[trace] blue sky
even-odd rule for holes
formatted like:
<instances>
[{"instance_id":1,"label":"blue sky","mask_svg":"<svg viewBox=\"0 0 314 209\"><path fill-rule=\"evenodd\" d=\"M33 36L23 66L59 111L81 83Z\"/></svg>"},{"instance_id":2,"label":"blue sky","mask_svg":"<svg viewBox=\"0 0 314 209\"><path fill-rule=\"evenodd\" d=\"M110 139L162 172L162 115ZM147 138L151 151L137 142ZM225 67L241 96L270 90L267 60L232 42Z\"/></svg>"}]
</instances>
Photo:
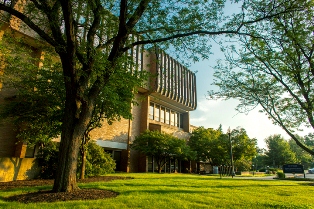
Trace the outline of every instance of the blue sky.
<instances>
[{"instance_id":1,"label":"blue sky","mask_svg":"<svg viewBox=\"0 0 314 209\"><path fill-rule=\"evenodd\" d=\"M214 67L218 59L224 59L224 55L220 50L217 44L213 43L213 47L211 50L212 54L208 59L191 65L190 69L196 72L197 86L197 92L198 106L195 111L190 112L190 124L197 126L203 126L206 128L218 128L221 123L224 132L229 128L233 129L239 126L243 128L247 131L249 137L258 139L258 147L265 147L264 139L273 134L281 134L284 138L289 139L288 135L278 126L274 125L270 119L264 114L258 112L259 108L256 108L247 115L246 114L238 113L235 109L238 103L238 100L216 101L206 99L206 94L208 90L217 89L214 85L210 85L213 83L213 77Z\"/></svg>"}]
</instances>

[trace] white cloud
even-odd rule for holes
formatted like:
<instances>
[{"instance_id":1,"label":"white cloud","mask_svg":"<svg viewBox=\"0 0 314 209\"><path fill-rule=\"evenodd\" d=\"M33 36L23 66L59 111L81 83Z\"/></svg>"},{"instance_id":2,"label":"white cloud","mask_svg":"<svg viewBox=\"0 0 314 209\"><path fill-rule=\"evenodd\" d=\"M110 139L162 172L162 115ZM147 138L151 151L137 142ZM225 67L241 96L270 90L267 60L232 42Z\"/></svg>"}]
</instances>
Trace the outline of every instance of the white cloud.
<instances>
[{"instance_id":1,"label":"white cloud","mask_svg":"<svg viewBox=\"0 0 314 209\"><path fill-rule=\"evenodd\" d=\"M258 139L258 147L265 147L264 139L271 135L276 134L280 134L284 137L288 139L288 135L278 126L272 124L271 120L267 118L267 116L263 114L258 112L258 109L254 109L248 114L241 114L234 110L237 104L237 100L220 101L213 101L202 99L204 100L200 100L197 110L190 113L191 124L197 126L203 126L206 128L218 128L221 123L224 132L226 132L229 126L232 130L233 129L239 126L243 128L247 131L249 137Z\"/></svg>"}]
</instances>

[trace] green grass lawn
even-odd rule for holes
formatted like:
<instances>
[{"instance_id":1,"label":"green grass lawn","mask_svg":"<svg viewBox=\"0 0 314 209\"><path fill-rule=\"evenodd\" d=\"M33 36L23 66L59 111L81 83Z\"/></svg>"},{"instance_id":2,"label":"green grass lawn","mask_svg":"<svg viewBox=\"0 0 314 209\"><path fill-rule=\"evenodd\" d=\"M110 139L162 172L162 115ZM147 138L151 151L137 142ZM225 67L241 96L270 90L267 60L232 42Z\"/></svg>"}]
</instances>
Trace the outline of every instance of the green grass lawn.
<instances>
[{"instance_id":1,"label":"green grass lawn","mask_svg":"<svg viewBox=\"0 0 314 209\"><path fill-rule=\"evenodd\" d=\"M44 189L48 189L52 187L23 188L6 190L7 191L0 190L0 208L29 208L33 209L52 208L70 208L74 209L79 208L115 208L119 209L126 208L156 208L160 209L171 208L245 208L251 208L255 209L260 208L314 208L314 189L313 182L293 181L247 179L235 178L220 178L216 176L204 176L185 174L112 174L114 175L134 177L134 179L122 180L117 180L109 182L103 182L80 184L80 188L94 188L110 190L121 193L117 197L109 199L88 201L79 201L48 203L33 203L25 204L14 202L5 202L3 197L28 192L33 192Z\"/></svg>"}]
</instances>

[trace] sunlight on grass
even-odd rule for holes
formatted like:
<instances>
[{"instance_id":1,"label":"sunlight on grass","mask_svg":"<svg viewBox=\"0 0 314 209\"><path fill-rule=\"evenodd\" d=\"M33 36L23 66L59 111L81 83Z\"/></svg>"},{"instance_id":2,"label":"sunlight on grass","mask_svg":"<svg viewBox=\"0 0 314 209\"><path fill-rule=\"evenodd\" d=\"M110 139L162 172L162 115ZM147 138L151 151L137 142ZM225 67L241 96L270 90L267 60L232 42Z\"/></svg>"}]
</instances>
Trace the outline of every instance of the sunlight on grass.
<instances>
[{"instance_id":1,"label":"sunlight on grass","mask_svg":"<svg viewBox=\"0 0 314 209\"><path fill-rule=\"evenodd\" d=\"M119 209L124 208L198 208L298 208L314 208L313 194L314 190L313 182L288 181L272 180L243 179L239 178L220 178L216 176L204 176L185 174L112 174L118 176L131 177L135 179L117 180L109 182L99 182L80 184L80 188L94 188L110 190L121 193L116 198L90 201L80 201L49 203L40 203L24 204L12 202L5 202L3 198L4 197L27 192L32 192L44 189L48 189L51 187L24 188L8 190L4 191L0 189L0 208L33 208L31 209L51 208L115 208Z\"/></svg>"}]
</instances>

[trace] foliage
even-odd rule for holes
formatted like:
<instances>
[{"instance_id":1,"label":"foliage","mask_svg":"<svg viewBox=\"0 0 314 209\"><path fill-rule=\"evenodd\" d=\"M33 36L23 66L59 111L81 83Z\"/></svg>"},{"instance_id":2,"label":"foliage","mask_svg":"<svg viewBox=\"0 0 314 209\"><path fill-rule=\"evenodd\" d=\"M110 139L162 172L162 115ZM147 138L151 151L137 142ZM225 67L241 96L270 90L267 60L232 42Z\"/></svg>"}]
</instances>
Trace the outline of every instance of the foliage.
<instances>
[{"instance_id":1,"label":"foliage","mask_svg":"<svg viewBox=\"0 0 314 209\"><path fill-rule=\"evenodd\" d=\"M296 158L295 154L291 149L289 143L280 135L272 135L265 139L266 145L268 150L265 153L267 157L265 163L276 168L280 168L282 165L290 163L296 163Z\"/></svg>"},{"instance_id":2,"label":"foliage","mask_svg":"<svg viewBox=\"0 0 314 209\"><path fill-rule=\"evenodd\" d=\"M58 155L59 143L50 141L44 147L43 145L40 147L38 155L36 156L38 161L38 164L41 169L41 171L39 177L39 178L46 179L54 179L55 177L58 159Z\"/></svg>"},{"instance_id":3,"label":"foliage","mask_svg":"<svg viewBox=\"0 0 314 209\"><path fill-rule=\"evenodd\" d=\"M108 153L104 152L104 150L98 145L92 141L87 144L87 157L85 174L89 177L94 176L103 175L109 173L113 173L116 165L114 161ZM38 162L41 169L40 178L47 179L54 179L56 174L57 162L58 164L59 143L50 141L46 144L40 147L37 157ZM80 166L80 164L77 165Z\"/></svg>"},{"instance_id":4,"label":"foliage","mask_svg":"<svg viewBox=\"0 0 314 209\"><path fill-rule=\"evenodd\" d=\"M304 166L304 169L311 168L312 166L313 160L313 156L312 156L297 145L293 139L289 139L288 142L290 146L291 151L295 153L296 160L295 162ZM300 142L306 144L308 143L308 147L310 148L311 147L308 142L307 143L306 139L297 135L296 137L297 137Z\"/></svg>"},{"instance_id":5,"label":"foliage","mask_svg":"<svg viewBox=\"0 0 314 209\"><path fill-rule=\"evenodd\" d=\"M309 148L303 143L299 141L295 133L305 127L314 128L313 110L314 104L313 81L314 77L313 64L313 33L314 25L312 19L313 15L313 1L298 1L306 4L305 8L289 14L281 14L278 17L262 23L258 23L253 27L249 28L250 33L255 34L257 37L239 37L238 42L239 46L233 46L228 49L223 49L226 53L226 63L220 62L216 67L215 77L216 77L214 84L219 87L219 91L208 93L213 98L222 98L226 99L235 98L239 99L240 103L237 107L238 112L248 112L256 107L261 107L261 112L265 113L275 124L281 126L292 139L300 146L309 153L313 155L313 150ZM284 1L282 1L282 7L286 7Z\"/></svg>"},{"instance_id":6,"label":"foliage","mask_svg":"<svg viewBox=\"0 0 314 209\"><path fill-rule=\"evenodd\" d=\"M235 161L245 158L251 160L257 153L257 139L253 138L249 138L249 137L247 134L245 129L243 128L238 127L238 128L232 130L231 133L230 137L231 137L233 149L233 156Z\"/></svg>"},{"instance_id":7,"label":"foliage","mask_svg":"<svg viewBox=\"0 0 314 209\"><path fill-rule=\"evenodd\" d=\"M276 174L278 178L282 179L285 178L285 173L281 172L277 172Z\"/></svg>"},{"instance_id":8,"label":"foliage","mask_svg":"<svg viewBox=\"0 0 314 209\"><path fill-rule=\"evenodd\" d=\"M158 132L160 131L150 131L148 130L135 137L135 139L131 145L131 148L140 152L148 156L153 156L158 166L159 173L164 165L165 165L166 159L171 158L186 160L194 158L195 154L189 147L184 139L180 139L169 134Z\"/></svg>"},{"instance_id":9,"label":"foliage","mask_svg":"<svg viewBox=\"0 0 314 209\"><path fill-rule=\"evenodd\" d=\"M199 127L193 131L188 143L192 150L196 152L197 154L197 161L202 161L207 162L212 161L214 165L219 165L224 164L224 162L229 158L225 156L227 156L229 152L228 153L227 144L227 140L221 140L222 133L220 130L208 129L207 129L203 127Z\"/></svg>"},{"instance_id":10,"label":"foliage","mask_svg":"<svg viewBox=\"0 0 314 209\"><path fill-rule=\"evenodd\" d=\"M89 141L91 142L87 143L87 147L86 152L87 152L86 159L86 165L85 174L87 177L96 176L102 175L114 172L116 165L115 161L114 161L109 153L104 152L103 148L98 145L93 141ZM78 167L80 167L80 163L79 162ZM79 169L78 172L80 171Z\"/></svg>"},{"instance_id":11,"label":"foliage","mask_svg":"<svg viewBox=\"0 0 314 209\"><path fill-rule=\"evenodd\" d=\"M62 68L60 63L52 61L53 53L46 52L45 61L40 58L40 52L36 55L30 56L37 53L28 46L25 44L23 39L14 39L6 34L0 43L0 52L5 60L6 69L6 73L0 77L4 83L4 88L11 88L15 90L15 95L6 99L10 101L2 108L1 117L12 117L17 129L17 138L21 141L27 142L28 144L47 143L52 139L60 135L61 129L65 96L65 91L62 76ZM41 65L41 69L38 70L39 65ZM25 55L29 55L26 59Z\"/></svg>"},{"instance_id":12,"label":"foliage","mask_svg":"<svg viewBox=\"0 0 314 209\"><path fill-rule=\"evenodd\" d=\"M203 127L199 127L192 132L192 135L189 140L189 145L193 151L197 152L197 160L202 161L209 161L213 165L218 165L231 164L230 159L230 146L229 135L222 133L220 129L216 130L212 129L206 129ZM247 136L246 131L242 128L238 128L230 131L230 139L232 143L233 154L233 158L235 163L239 168L247 169L252 165L247 162L251 162L252 157L256 155L256 139L251 139Z\"/></svg>"},{"instance_id":13,"label":"foliage","mask_svg":"<svg viewBox=\"0 0 314 209\"><path fill-rule=\"evenodd\" d=\"M234 166L236 171L248 171L252 169L252 161L249 159L242 158L240 159L239 159L234 162Z\"/></svg>"},{"instance_id":14,"label":"foliage","mask_svg":"<svg viewBox=\"0 0 314 209\"><path fill-rule=\"evenodd\" d=\"M41 143L45 143L61 134L62 119L64 111L65 89L62 72L61 63L56 61L52 61L54 54L45 53L45 59L35 58L28 58L28 62L25 64L25 54L35 53L25 44L23 39L18 40L6 36L0 44L0 52L5 55L6 69L7 72L1 76L6 85L5 88L14 88L17 92L15 96L10 98L10 102L6 105L4 110L1 115L4 117L13 117L15 125L19 128L17 138L31 144ZM132 115L130 111L132 102L133 106L137 104L134 97L133 91L136 87L141 86L142 82L147 78L147 72L138 72L136 77L132 79L133 74L120 69L116 71L112 81L101 91L98 97L93 111L92 118L86 131L86 136L93 129L101 126L105 119L110 124L114 121L122 118L131 119ZM38 62L42 66L38 70Z\"/></svg>"},{"instance_id":15,"label":"foliage","mask_svg":"<svg viewBox=\"0 0 314 209\"><path fill-rule=\"evenodd\" d=\"M210 45L209 41L214 35L229 34L246 34L247 28L259 21L275 18L278 14L290 12L304 6L298 1L287 1L288 7L281 7L281 2L272 1L255 9L255 0L245 1L241 14L232 16L230 21L221 13L225 2L220 0L184 1L180 2L164 0L118 1L110 1L94 0L90 1L74 0L40 1L36 0L28 1L12 1L0 0L0 10L5 12L1 17L3 22L7 22L12 15L22 21L21 28L35 33L39 36L43 46L48 45L52 47L60 59L65 89L64 111L61 135L60 156L58 167L58 171L53 190L57 192L64 191L68 192L77 189L75 173L80 143L92 119L92 113L102 90L109 86L110 81L115 82L115 75L119 70L132 71L137 69L138 65L133 56L132 49L146 44L148 49L160 42L162 49L173 48L177 53L196 61L202 58L207 58ZM136 78L137 74L132 74L131 79ZM26 2L26 5L19 5Z\"/></svg>"}]
</instances>

